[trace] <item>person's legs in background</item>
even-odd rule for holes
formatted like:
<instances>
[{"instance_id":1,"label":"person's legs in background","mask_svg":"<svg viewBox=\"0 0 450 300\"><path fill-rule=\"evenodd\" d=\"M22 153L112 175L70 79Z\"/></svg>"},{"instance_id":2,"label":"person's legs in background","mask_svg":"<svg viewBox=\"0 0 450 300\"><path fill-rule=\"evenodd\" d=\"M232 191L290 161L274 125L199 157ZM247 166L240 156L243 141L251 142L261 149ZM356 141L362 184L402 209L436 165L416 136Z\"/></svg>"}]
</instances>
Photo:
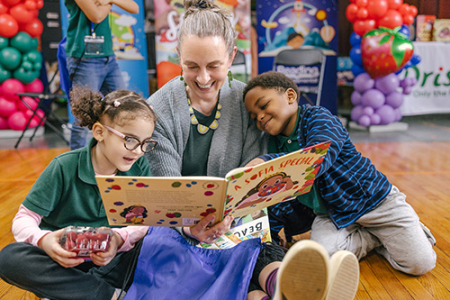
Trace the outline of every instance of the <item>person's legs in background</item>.
<instances>
[{"instance_id":1,"label":"person's legs in background","mask_svg":"<svg viewBox=\"0 0 450 300\"><path fill-rule=\"evenodd\" d=\"M107 95L109 93L113 91L120 90L124 90L128 88L123 77L115 56L109 56L105 66L106 75L104 80L100 89L103 95Z\"/></svg>"},{"instance_id":2,"label":"person's legs in background","mask_svg":"<svg viewBox=\"0 0 450 300\"><path fill-rule=\"evenodd\" d=\"M100 91L101 86L102 86L107 74L106 70L107 70L106 66L107 58L83 58L67 57L67 67L72 86L89 86L94 91ZM87 135L89 131L88 128L79 126L79 121L75 117L71 116L71 109L69 111L70 115L69 121L70 119L72 126L71 131L70 146L71 150L77 149L85 146ZM70 96L68 102L68 104L70 109Z\"/></svg>"}]
</instances>

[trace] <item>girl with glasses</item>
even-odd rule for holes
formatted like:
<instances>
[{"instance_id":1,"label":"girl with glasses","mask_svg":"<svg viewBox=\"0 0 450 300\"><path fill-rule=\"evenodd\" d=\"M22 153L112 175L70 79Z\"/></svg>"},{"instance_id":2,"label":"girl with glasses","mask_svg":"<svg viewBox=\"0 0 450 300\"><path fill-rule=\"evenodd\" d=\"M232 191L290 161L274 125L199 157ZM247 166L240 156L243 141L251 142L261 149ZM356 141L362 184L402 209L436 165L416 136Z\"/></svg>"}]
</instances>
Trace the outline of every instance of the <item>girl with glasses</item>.
<instances>
[{"instance_id":1,"label":"girl with glasses","mask_svg":"<svg viewBox=\"0 0 450 300\"><path fill-rule=\"evenodd\" d=\"M32 292L39 297L54 299L114 299L116 296L115 287L122 287L124 275L132 263L134 251L139 248L134 245L147 233L147 227L133 226L115 229L107 252L94 254L90 254L89 260L77 257L77 253L64 250L58 243L64 228L70 225L96 227L109 226L94 175L150 176L149 162L143 155L153 150L157 144L152 138L155 122L155 116L152 109L141 96L133 92L120 90L111 93L103 98L98 94L84 88L74 88L71 93L72 111L81 122L81 126L86 126L92 130L93 136L88 146L59 155L47 167L40 176L26 197L13 221L12 229L16 242L5 247L0 253L0 276L4 281Z\"/></svg>"}]
</instances>

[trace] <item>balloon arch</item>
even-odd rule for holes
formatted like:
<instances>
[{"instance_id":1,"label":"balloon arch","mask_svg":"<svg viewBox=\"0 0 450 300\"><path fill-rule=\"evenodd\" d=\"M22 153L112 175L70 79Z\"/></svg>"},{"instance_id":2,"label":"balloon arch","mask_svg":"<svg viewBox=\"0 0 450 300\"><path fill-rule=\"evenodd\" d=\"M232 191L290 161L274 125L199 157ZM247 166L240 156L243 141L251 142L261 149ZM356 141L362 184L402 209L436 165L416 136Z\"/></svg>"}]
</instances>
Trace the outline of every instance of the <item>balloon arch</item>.
<instances>
[{"instance_id":1,"label":"balloon arch","mask_svg":"<svg viewBox=\"0 0 450 300\"><path fill-rule=\"evenodd\" d=\"M353 62L352 71L355 77L354 82L354 90L351 96L351 101L354 106L351 112L351 119L362 126L385 125L399 121L402 117L400 107L403 102L403 95L410 94L416 82L415 78L408 77L400 79L398 75L403 70L419 63L420 57L414 54L414 48L412 43L409 39L410 33L408 26L412 24L418 12L416 7L405 3L401 0L351 0L346 10L346 17L353 25L353 32L350 38L350 43L352 47L350 51L350 58Z\"/></svg>"},{"instance_id":2,"label":"balloon arch","mask_svg":"<svg viewBox=\"0 0 450 300\"><path fill-rule=\"evenodd\" d=\"M33 114L17 96L17 93L29 92L40 93L43 91L43 83L38 79L42 66L42 54L37 50L39 42L38 38L42 34L43 28L41 21L37 18L39 11L43 6L43 0L0 0L0 130L10 129L17 130L23 130ZM28 97L24 97L23 101L27 103L33 110L38 106L38 99ZM39 125L39 118L35 117L30 122L29 127L35 127ZM38 115L42 116L44 115L42 111L37 111Z\"/></svg>"}]
</instances>

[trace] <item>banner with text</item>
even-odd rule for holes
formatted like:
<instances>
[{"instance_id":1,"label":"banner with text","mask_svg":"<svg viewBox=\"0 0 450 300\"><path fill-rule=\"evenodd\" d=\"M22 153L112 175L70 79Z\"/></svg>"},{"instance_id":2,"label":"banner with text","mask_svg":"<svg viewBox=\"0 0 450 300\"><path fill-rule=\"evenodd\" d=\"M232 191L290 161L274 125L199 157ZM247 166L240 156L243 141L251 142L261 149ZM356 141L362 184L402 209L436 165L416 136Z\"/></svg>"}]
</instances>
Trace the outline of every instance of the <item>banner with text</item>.
<instances>
[{"instance_id":1,"label":"banner with text","mask_svg":"<svg viewBox=\"0 0 450 300\"><path fill-rule=\"evenodd\" d=\"M400 75L417 78L417 82L410 95L405 95L403 104L401 107L402 114L405 116L410 115L415 115L439 113L446 113L450 112L450 62L448 59L448 54L450 50L450 44L437 42L414 42L414 53L421 57L421 62L415 66L409 68Z\"/></svg>"}]
</instances>

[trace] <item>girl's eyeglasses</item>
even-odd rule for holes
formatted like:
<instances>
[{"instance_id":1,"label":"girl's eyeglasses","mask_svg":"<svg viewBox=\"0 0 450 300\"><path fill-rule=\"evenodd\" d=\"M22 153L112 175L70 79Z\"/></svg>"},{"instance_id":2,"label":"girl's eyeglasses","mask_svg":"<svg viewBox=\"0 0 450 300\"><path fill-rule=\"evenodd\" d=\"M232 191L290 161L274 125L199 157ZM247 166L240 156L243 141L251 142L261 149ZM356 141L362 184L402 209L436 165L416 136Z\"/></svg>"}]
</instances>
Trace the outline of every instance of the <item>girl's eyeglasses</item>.
<instances>
[{"instance_id":1,"label":"girl's eyeglasses","mask_svg":"<svg viewBox=\"0 0 450 300\"><path fill-rule=\"evenodd\" d=\"M106 128L111 132L124 139L124 146L126 149L131 151L136 149L137 147L141 146L141 148L142 152L147 153L151 151L156 147L157 143L157 142L151 139L146 139L142 142L136 138L135 137L127 136L116 130L106 125L102 124L105 128Z\"/></svg>"}]
</instances>

